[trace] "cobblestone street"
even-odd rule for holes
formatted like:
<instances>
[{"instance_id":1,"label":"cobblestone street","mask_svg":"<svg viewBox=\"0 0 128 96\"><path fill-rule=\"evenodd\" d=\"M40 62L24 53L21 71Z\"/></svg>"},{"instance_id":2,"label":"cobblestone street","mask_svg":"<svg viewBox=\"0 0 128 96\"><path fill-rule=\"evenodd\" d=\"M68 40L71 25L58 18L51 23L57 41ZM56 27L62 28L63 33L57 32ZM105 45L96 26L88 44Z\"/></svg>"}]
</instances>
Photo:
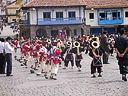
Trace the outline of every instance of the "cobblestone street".
<instances>
[{"instance_id":1,"label":"cobblestone street","mask_svg":"<svg viewBox=\"0 0 128 96\"><path fill-rule=\"evenodd\" d=\"M128 29L128 0L0 0L0 96L128 96ZM101 68L104 59L104 63L102 69ZM102 61L101 57L104 53ZM61 61L61 65L57 64ZM119 65L117 64L119 59ZM86 52L82 51L86 50Z\"/></svg>"},{"instance_id":2,"label":"cobblestone street","mask_svg":"<svg viewBox=\"0 0 128 96\"><path fill-rule=\"evenodd\" d=\"M104 65L103 68L103 74L102 72L103 77L101 77L91 78L90 71L90 66L91 58L87 55L83 53L84 60L82 60L82 64L83 64L81 72L78 72L76 67L76 65L74 69L71 69L71 66L65 70L61 67L58 72L57 77L58 80L49 80L51 79L46 80L43 75L39 76L36 76L36 74L30 74L29 70L31 69L20 66L20 63L13 58L13 76L11 77L6 77L5 75L1 74L0 77L0 96L128 96L128 83L121 80L121 76L119 73L117 62L117 61L114 55L114 57L110 57L110 60L111 64ZM17 55L19 58L20 54L19 51L18 51Z\"/></svg>"},{"instance_id":3,"label":"cobblestone street","mask_svg":"<svg viewBox=\"0 0 128 96\"><path fill-rule=\"evenodd\" d=\"M18 35L18 32L13 32L13 29L11 28L10 27L9 25L5 27L3 25L3 30L0 35L0 37L7 38L5 37L10 36L14 38L17 33Z\"/></svg>"}]
</instances>

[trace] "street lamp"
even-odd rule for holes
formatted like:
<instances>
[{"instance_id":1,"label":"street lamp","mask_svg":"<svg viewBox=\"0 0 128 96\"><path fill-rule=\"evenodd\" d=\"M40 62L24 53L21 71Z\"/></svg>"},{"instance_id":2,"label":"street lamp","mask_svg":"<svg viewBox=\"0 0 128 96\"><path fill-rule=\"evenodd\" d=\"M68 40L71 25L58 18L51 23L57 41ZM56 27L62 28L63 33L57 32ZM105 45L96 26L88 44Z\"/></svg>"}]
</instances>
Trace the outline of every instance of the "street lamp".
<instances>
[{"instance_id":1,"label":"street lamp","mask_svg":"<svg viewBox=\"0 0 128 96\"><path fill-rule=\"evenodd\" d=\"M91 11L94 11L94 8L91 8Z\"/></svg>"}]
</instances>

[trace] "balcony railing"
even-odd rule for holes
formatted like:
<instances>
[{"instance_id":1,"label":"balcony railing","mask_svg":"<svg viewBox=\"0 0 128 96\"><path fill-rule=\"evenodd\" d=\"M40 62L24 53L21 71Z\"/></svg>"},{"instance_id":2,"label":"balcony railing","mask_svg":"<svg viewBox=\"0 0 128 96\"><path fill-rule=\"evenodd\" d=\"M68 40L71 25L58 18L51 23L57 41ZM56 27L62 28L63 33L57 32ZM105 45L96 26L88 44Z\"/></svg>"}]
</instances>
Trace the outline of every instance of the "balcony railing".
<instances>
[{"instance_id":1,"label":"balcony railing","mask_svg":"<svg viewBox=\"0 0 128 96\"><path fill-rule=\"evenodd\" d=\"M81 24L82 22L81 17L77 17L73 18L38 18L38 25L49 25L62 24Z\"/></svg>"},{"instance_id":2,"label":"balcony railing","mask_svg":"<svg viewBox=\"0 0 128 96\"><path fill-rule=\"evenodd\" d=\"M112 24L122 24L124 21L123 17L111 17L109 18L99 18L99 25Z\"/></svg>"}]
</instances>

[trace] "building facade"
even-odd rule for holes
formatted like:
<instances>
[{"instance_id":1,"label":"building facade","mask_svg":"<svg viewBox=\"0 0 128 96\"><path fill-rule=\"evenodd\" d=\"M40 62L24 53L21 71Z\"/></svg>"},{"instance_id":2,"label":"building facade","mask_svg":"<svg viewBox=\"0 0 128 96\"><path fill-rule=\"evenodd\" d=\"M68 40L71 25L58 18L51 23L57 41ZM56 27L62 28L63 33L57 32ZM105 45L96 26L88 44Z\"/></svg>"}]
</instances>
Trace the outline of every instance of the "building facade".
<instances>
[{"instance_id":1,"label":"building facade","mask_svg":"<svg viewBox=\"0 0 128 96\"><path fill-rule=\"evenodd\" d=\"M85 14L86 22L87 25L90 25L90 34L94 34L98 35L99 34L103 34L101 33L105 30L107 30L109 34L116 33L118 33L118 30L123 27L128 31L127 28L128 22L127 24L128 16L128 1L126 0L89 0L91 1L86 0L87 2L87 6L85 12L86 10Z\"/></svg>"},{"instance_id":2,"label":"building facade","mask_svg":"<svg viewBox=\"0 0 128 96\"><path fill-rule=\"evenodd\" d=\"M31 4L34 2L36 2L36 0L34 0L29 3L25 5L27 7L23 9L27 9L29 10L24 10L25 23L24 21L25 28L22 28L26 30L27 30L26 28L29 28L30 32L25 31L26 36L28 36L28 34L31 38L40 37L54 37L60 34L60 30L66 30L67 37L68 36L75 36L77 37L78 35L83 36L83 34L89 35L90 26L85 25L84 18L84 11L86 4L83 4L83 2L79 2L82 0L78 0L78 4L75 2L73 2L71 3L72 0L69 0L69 3L65 4L62 4L66 2L63 2L59 3L59 1L57 5L52 5L47 6L43 4L41 4L41 7L37 7L37 6L31 8ZM55 0L53 0L54 3ZM66 0L62 0L64 1ZM38 0L37 1L38 3Z\"/></svg>"},{"instance_id":3,"label":"building facade","mask_svg":"<svg viewBox=\"0 0 128 96\"><path fill-rule=\"evenodd\" d=\"M107 30L109 34L113 33L117 33L119 28L126 27L127 29L128 22L127 24L128 16L128 7L127 9L128 2L127 0L123 0L123 1L127 1L122 3L122 0L118 0L118 2L112 2L109 0L74 0L72 3L72 0L66 1L67 0L62 0L57 2L54 0L47 2L45 2L47 0L43 0L44 2L40 2L40 0L31 0L33 1L29 1L29 3L24 3L24 6L22 7L24 11L24 20L25 18L24 25L21 29L22 35L26 36L27 38L29 37L33 38L38 37L55 36L59 35L60 30L66 30L67 36L71 36L75 37L79 36L83 36L83 34L87 35L94 34L98 35L99 34L103 34L101 33L105 30Z\"/></svg>"},{"instance_id":4,"label":"building facade","mask_svg":"<svg viewBox=\"0 0 128 96\"><path fill-rule=\"evenodd\" d=\"M0 24L4 24L2 23L4 22L6 18L6 13L5 6L4 2L3 4L1 0L0 3Z\"/></svg>"},{"instance_id":5,"label":"building facade","mask_svg":"<svg viewBox=\"0 0 128 96\"><path fill-rule=\"evenodd\" d=\"M8 22L9 24L13 22L17 23L19 19L19 5L16 4L16 2L13 2L12 4L6 7L8 19Z\"/></svg>"}]
</instances>

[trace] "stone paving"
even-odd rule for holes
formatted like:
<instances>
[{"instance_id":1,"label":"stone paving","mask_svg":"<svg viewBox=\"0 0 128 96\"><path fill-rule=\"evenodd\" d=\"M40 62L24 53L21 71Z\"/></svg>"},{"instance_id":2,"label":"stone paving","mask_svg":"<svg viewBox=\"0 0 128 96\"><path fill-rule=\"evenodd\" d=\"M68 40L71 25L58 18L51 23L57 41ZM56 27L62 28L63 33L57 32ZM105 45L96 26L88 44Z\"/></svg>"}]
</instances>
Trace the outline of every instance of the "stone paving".
<instances>
[{"instance_id":1,"label":"stone paving","mask_svg":"<svg viewBox=\"0 0 128 96\"><path fill-rule=\"evenodd\" d=\"M5 74L0 74L0 96L128 96L128 83L121 80L121 76L119 73L117 61L115 57L110 57L109 62L110 60L111 64L103 65L103 74L102 72L103 77L101 77L91 78L90 69L90 63L92 59L87 55L83 53L84 60L82 60L82 64L83 64L81 72L78 72L77 68L71 69L71 65L69 64L70 65L66 70L62 69L63 67L60 68L58 73L57 76L57 80L55 80L45 79L43 75L39 76L36 76L36 74L30 74L29 70L31 69L20 66L20 63L13 58L13 76L11 77L6 77ZM17 56L19 56L19 52L18 50Z\"/></svg>"},{"instance_id":2,"label":"stone paving","mask_svg":"<svg viewBox=\"0 0 128 96\"><path fill-rule=\"evenodd\" d=\"M13 29L9 27L11 26L9 26L4 27L3 25L3 30L0 35L0 37L7 38L5 37L10 36L14 38L17 33L18 35L18 32L13 32Z\"/></svg>"}]
</instances>

